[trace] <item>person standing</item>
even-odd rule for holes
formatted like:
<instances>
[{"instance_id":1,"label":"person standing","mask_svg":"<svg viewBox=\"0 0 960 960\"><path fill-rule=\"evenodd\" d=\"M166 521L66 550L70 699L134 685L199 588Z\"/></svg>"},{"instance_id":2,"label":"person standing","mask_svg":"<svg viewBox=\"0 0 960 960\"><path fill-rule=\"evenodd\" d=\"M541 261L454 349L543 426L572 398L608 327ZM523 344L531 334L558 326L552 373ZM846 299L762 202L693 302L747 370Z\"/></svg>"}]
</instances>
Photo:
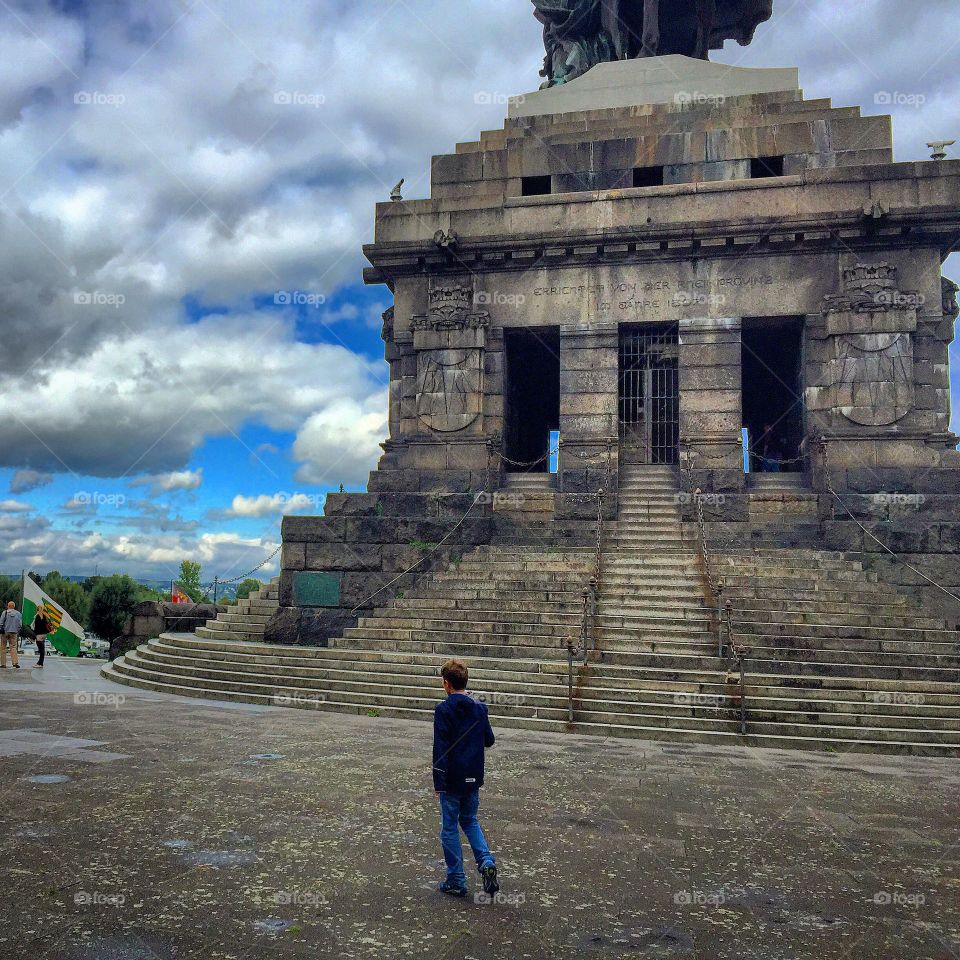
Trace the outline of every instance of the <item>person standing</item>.
<instances>
[{"instance_id":1,"label":"person standing","mask_svg":"<svg viewBox=\"0 0 960 960\"><path fill-rule=\"evenodd\" d=\"M45 654L45 649L47 637L52 631L52 626L45 613L43 608L39 608L33 624L33 629L38 652L38 659L37 668L41 670L44 666Z\"/></svg>"},{"instance_id":2,"label":"person standing","mask_svg":"<svg viewBox=\"0 0 960 960\"><path fill-rule=\"evenodd\" d=\"M0 617L0 668L6 669L6 653L8 645L11 652L13 668L20 669L17 645L18 638L22 625L22 615L16 608L15 601L10 601Z\"/></svg>"},{"instance_id":3,"label":"person standing","mask_svg":"<svg viewBox=\"0 0 960 960\"><path fill-rule=\"evenodd\" d=\"M493 897L499 890L496 860L490 850L479 822L480 788L483 784L485 749L493 747L495 740L486 705L467 696L468 670L460 660L449 660L441 669L442 684L448 698L435 708L433 759L434 788L440 802L442 825L440 837L447 869L447 879L438 886L441 893L463 898L467 892L460 832L461 828L469 841L488 898Z\"/></svg>"}]
</instances>

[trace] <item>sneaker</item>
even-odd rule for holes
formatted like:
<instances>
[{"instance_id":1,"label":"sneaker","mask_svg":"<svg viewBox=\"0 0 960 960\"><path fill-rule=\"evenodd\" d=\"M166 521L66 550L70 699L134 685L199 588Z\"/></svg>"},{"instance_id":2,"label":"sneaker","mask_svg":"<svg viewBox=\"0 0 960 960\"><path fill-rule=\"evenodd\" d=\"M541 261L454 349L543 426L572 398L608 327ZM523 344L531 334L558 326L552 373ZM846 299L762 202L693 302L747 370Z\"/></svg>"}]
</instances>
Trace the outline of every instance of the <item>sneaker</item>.
<instances>
[{"instance_id":1,"label":"sneaker","mask_svg":"<svg viewBox=\"0 0 960 960\"><path fill-rule=\"evenodd\" d=\"M501 889L498 880L498 872L495 864L492 864L480 870L482 878L484 891L489 897L493 897Z\"/></svg>"},{"instance_id":2,"label":"sneaker","mask_svg":"<svg viewBox=\"0 0 960 960\"><path fill-rule=\"evenodd\" d=\"M20 669L20 667L19 663L13 665L15 669Z\"/></svg>"},{"instance_id":3,"label":"sneaker","mask_svg":"<svg viewBox=\"0 0 960 960\"><path fill-rule=\"evenodd\" d=\"M438 885L439 892L454 897L462 898L467 895L467 891L466 887L457 886L448 881L444 881Z\"/></svg>"}]
</instances>

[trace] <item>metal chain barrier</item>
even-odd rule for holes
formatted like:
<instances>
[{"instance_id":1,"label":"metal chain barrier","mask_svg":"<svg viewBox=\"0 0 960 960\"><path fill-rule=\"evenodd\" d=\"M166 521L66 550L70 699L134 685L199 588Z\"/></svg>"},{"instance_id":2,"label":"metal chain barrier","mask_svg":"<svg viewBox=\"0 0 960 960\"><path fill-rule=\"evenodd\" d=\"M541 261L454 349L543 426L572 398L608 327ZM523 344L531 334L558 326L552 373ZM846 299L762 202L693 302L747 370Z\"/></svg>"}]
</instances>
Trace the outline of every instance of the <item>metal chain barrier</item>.
<instances>
[{"instance_id":1,"label":"metal chain barrier","mask_svg":"<svg viewBox=\"0 0 960 960\"><path fill-rule=\"evenodd\" d=\"M500 460L508 466L529 469L543 464L547 462L554 456L558 454L559 448L548 450L547 453L536 460L528 462L515 461L507 457L503 454L498 454Z\"/></svg>"},{"instance_id":2,"label":"metal chain barrier","mask_svg":"<svg viewBox=\"0 0 960 960\"><path fill-rule=\"evenodd\" d=\"M695 496L701 553L708 584L716 599L718 622L718 656L728 661L727 676L736 675L738 679L739 691L739 708L740 730L742 736L747 736L746 661L749 650L746 646L738 642L734 633L732 612L733 608L732 600L723 600L724 584L715 574L705 529L704 497L701 489L697 488Z\"/></svg>"},{"instance_id":3,"label":"metal chain barrier","mask_svg":"<svg viewBox=\"0 0 960 960\"><path fill-rule=\"evenodd\" d=\"M568 639L567 646L568 672L568 715L569 723L574 724L575 695L574 660L580 660L583 665L587 664L591 647L590 638L591 624L596 631L596 612L602 565L603 507L605 491L602 487L597 491L597 529L594 566L594 572L583 592L583 606L579 647L575 647L572 639Z\"/></svg>"},{"instance_id":4,"label":"metal chain barrier","mask_svg":"<svg viewBox=\"0 0 960 960\"><path fill-rule=\"evenodd\" d=\"M219 578L215 578L216 583L223 585L239 582L250 577L264 567L279 554L282 549L282 542L272 554L251 570L244 574L230 579Z\"/></svg>"},{"instance_id":5,"label":"metal chain barrier","mask_svg":"<svg viewBox=\"0 0 960 960\"><path fill-rule=\"evenodd\" d=\"M938 582L911 564L895 552L874 534L851 512L842 498L833 487L830 464L828 442L825 436L821 436L820 441L822 453L826 488L847 515L868 537L879 545L884 551L935 588L954 600L960 602L960 596Z\"/></svg>"}]
</instances>

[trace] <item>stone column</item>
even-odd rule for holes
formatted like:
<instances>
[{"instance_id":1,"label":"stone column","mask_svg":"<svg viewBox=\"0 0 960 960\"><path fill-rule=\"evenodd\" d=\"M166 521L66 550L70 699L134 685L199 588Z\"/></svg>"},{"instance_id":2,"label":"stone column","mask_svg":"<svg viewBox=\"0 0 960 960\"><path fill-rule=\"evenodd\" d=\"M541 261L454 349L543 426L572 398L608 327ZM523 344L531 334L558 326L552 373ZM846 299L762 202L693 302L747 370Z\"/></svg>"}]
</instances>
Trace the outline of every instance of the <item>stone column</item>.
<instances>
[{"instance_id":1,"label":"stone column","mask_svg":"<svg viewBox=\"0 0 960 960\"><path fill-rule=\"evenodd\" d=\"M742 324L739 318L682 320L680 326L679 369L681 465L687 484L711 492L732 492L744 490L746 484L742 454Z\"/></svg>"},{"instance_id":2,"label":"stone column","mask_svg":"<svg viewBox=\"0 0 960 960\"><path fill-rule=\"evenodd\" d=\"M566 508L574 512L578 509L576 495L595 494L602 486L605 490L606 514L615 517L618 482L618 357L619 333L617 324L591 325L570 324L561 326L560 383L560 429L561 439L559 487L564 496ZM585 511L596 505L592 497L583 503Z\"/></svg>"}]
</instances>

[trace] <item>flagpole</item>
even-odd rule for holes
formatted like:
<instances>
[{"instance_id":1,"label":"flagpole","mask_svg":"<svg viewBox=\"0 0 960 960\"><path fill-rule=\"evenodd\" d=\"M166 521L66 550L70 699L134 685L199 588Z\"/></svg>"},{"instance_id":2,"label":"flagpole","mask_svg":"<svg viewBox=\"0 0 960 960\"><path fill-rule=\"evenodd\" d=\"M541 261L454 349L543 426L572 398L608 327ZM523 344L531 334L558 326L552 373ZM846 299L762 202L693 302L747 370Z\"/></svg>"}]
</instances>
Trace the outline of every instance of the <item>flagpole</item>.
<instances>
[{"instance_id":1,"label":"flagpole","mask_svg":"<svg viewBox=\"0 0 960 960\"><path fill-rule=\"evenodd\" d=\"M25 611L25 579L26 577L25 568L22 568L21 575L21 627L23 626L22 622L22 618ZM19 633L16 641L17 647L19 653L20 635Z\"/></svg>"}]
</instances>

